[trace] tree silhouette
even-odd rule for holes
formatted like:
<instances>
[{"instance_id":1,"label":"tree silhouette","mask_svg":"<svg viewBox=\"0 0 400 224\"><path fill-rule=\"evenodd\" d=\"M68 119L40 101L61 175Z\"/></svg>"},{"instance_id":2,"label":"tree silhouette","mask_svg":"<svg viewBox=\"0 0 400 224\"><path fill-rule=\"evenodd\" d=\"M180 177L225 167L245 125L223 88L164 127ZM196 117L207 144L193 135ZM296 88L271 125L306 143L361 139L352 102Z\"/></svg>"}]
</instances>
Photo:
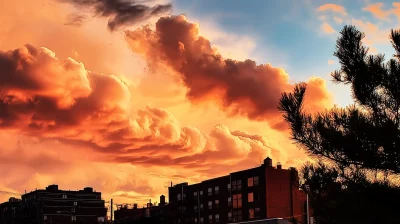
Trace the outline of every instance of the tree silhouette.
<instances>
[{"instance_id":1,"label":"tree silhouette","mask_svg":"<svg viewBox=\"0 0 400 224\"><path fill-rule=\"evenodd\" d=\"M284 113L283 117L290 124L292 139L318 162L305 164L301 171L301 175L306 185L304 189L308 192L315 219L318 224L346 223L400 223L400 190L397 180L400 170L400 40L400 31L392 30L390 36L391 42L396 53L387 63L383 54L369 55L368 50L361 42L365 35L352 26L345 26L341 32L336 44L334 55L339 59L341 69L331 74L335 83L350 85L355 104L345 108L336 108L314 115L303 110L303 102L306 91L306 84L302 83L296 85L292 93L284 93L280 100L279 109Z\"/></svg>"}]
</instances>

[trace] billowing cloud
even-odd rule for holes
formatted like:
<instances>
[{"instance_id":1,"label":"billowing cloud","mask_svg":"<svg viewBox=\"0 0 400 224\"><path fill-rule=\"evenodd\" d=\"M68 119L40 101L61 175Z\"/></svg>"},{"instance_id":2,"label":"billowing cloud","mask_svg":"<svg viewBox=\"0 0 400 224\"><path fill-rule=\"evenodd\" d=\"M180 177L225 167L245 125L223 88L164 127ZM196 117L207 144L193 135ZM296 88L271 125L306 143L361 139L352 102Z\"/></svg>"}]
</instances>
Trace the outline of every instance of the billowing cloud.
<instances>
[{"instance_id":1,"label":"billowing cloud","mask_svg":"<svg viewBox=\"0 0 400 224\"><path fill-rule=\"evenodd\" d=\"M274 67L269 64L261 64L257 65L255 61L250 60L240 61L225 58L213 47L208 39L199 35L199 24L190 23L183 15L160 18L156 24L156 31L146 26L134 31L126 31L126 36L132 50L136 53L145 57L151 67L156 69L166 66L179 74L182 82L187 88L187 98L195 103L206 101L216 102L225 111L230 115L242 115L254 120L266 120L273 123L281 120L281 115L277 109L279 98L283 92L292 90L293 86L289 81L289 76L283 69ZM325 101L327 94L321 94L313 98L319 102ZM326 104L320 104L320 109L325 108ZM326 92L326 88L319 91Z\"/></svg>"},{"instance_id":2,"label":"billowing cloud","mask_svg":"<svg viewBox=\"0 0 400 224\"><path fill-rule=\"evenodd\" d=\"M345 16L347 15L346 9L343 6L335 4L324 4L317 8L317 11L321 12L324 11L332 11L334 12L342 15Z\"/></svg>"},{"instance_id":3,"label":"billowing cloud","mask_svg":"<svg viewBox=\"0 0 400 224\"><path fill-rule=\"evenodd\" d=\"M87 71L82 63L78 62L71 58L64 60L58 59L53 52L46 48L37 48L32 45L27 45L18 49L0 53L0 87L1 91L0 100L0 127L9 130L17 130L28 135L34 135L44 139L55 139L62 143L90 149L99 154L96 160L104 162L117 162L176 167L189 167L200 171L212 164L218 164L224 166L246 160L250 161L270 155L275 158L282 159L279 149L272 149L260 138L255 139L244 133L239 135L231 131L225 126L221 124L216 126L209 134L204 134L194 127L182 127L177 119L170 113L164 110L150 107L133 111L130 105L131 94L127 85L116 76ZM324 88L317 79L310 82L310 91L317 102L320 95L319 89Z\"/></svg>"},{"instance_id":4,"label":"billowing cloud","mask_svg":"<svg viewBox=\"0 0 400 224\"><path fill-rule=\"evenodd\" d=\"M163 4L165 5L158 4L154 6L150 6L143 3L147 1L129 0L65 0L61 0L59 1L72 3L78 7L87 7L91 9L98 15L109 18L108 25L109 29L112 31L122 26L134 24L154 17L160 16L169 12L172 8L172 4Z\"/></svg>"}]
</instances>

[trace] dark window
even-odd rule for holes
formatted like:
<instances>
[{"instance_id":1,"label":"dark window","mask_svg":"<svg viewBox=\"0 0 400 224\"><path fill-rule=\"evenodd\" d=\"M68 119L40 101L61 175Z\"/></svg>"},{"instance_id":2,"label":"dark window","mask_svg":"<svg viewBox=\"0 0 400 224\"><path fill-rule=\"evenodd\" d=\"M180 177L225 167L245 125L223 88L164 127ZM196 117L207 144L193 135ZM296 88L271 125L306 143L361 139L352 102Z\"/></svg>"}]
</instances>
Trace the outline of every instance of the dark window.
<instances>
[{"instance_id":1,"label":"dark window","mask_svg":"<svg viewBox=\"0 0 400 224\"><path fill-rule=\"evenodd\" d=\"M219 214L215 214L215 222L218 223L219 221Z\"/></svg>"},{"instance_id":2,"label":"dark window","mask_svg":"<svg viewBox=\"0 0 400 224\"><path fill-rule=\"evenodd\" d=\"M241 180L235 180L237 181L232 181L232 190L235 191L240 191L241 189Z\"/></svg>"},{"instance_id":3,"label":"dark window","mask_svg":"<svg viewBox=\"0 0 400 224\"><path fill-rule=\"evenodd\" d=\"M215 192L215 194L219 194L219 186L215 186L214 190Z\"/></svg>"},{"instance_id":4,"label":"dark window","mask_svg":"<svg viewBox=\"0 0 400 224\"><path fill-rule=\"evenodd\" d=\"M200 219L200 223L204 223L204 218L202 216Z\"/></svg>"},{"instance_id":5,"label":"dark window","mask_svg":"<svg viewBox=\"0 0 400 224\"><path fill-rule=\"evenodd\" d=\"M256 208L254 209L255 217L255 218L259 218L260 216L260 208Z\"/></svg>"},{"instance_id":6,"label":"dark window","mask_svg":"<svg viewBox=\"0 0 400 224\"><path fill-rule=\"evenodd\" d=\"M215 200L214 205L215 203L215 208L219 208L219 200Z\"/></svg>"},{"instance_id":7,"label":"dark window","mask_svg":"<svg viewBox=\"0 0 400 224\"><path fill-rule=\"evenodd\" d=\"M228 207L232 206L232 200L230 196L228 199Z\"/></svg>"},{"instance_id":8,"label":"dark window","mask_svg":"<svg viewBox=\"0 0 400 224\"><path fill-rule=\"evenodd\" d=\"M241 208L242 206L242 195L240 194L236 194L234 195L233 196L233 208Z\"/></svg>"},{"instance_id":9,"label":"dark window","mask_svg":"<svg viewBox=\"0 0 400 224\"><path fill-rule=\"evenodd\" d=\"M242 221L242 210L235 210L237 211L233 211L233 222L238 222Z\"/></svg>"},{"instance_id":10,"label":"dark window","mask_svg":"<svg viewBox=\"0 0 400 224\"><path fill-rule=\"evenodd\" d=\"M228 191L232 190L231 189L231 184L229 184L231 183L227 184Z\"/></svg>"},{"instance_id":11,"label":"dark window","mask_svg":"<svg viewBox=\"0 0 400 224\"><path fill-rule=\"evenodd\" d=\"M254 186L258 186L259 184L259 178L260 177L256 176L254 178Z\"/></svg>"},{"instance_id":12,"label":"dark window","mask_svg":"<svg viewBox=\"0 0 400 224\"><path fill-rule=\"evenodd\" d=\"M232 221L232 212L228 212L228 221Z\"/></svg>"},{"instance_id":13,"label":"dark window","mask_svg":"<svg viewBox=\"0 0 400 224\"><path fill-rule=\"evenodd\" d=\"M211 196L212 194L212 188L208 188L208 195Z\"/></svg>"},{"instance_id":14,"label":"dark window","mask_svg":"<svg viewBox=\"0 0 400 224\"><path fill-rule=\"evenodd\" d=\"M211 215L209 215L209 222L207 223L211 224L213 220L213 216Z\"/></svg>"},{"instance_id":15,"label":"dark window","mask_svg":"<svg viewBox=\"0 0 400 224\"><path fill-rule=\"evenodd\" d=\"M211 209L212 209L212 201L209 201L208 204L208 208Z\"/></svg>"}]
</instances>

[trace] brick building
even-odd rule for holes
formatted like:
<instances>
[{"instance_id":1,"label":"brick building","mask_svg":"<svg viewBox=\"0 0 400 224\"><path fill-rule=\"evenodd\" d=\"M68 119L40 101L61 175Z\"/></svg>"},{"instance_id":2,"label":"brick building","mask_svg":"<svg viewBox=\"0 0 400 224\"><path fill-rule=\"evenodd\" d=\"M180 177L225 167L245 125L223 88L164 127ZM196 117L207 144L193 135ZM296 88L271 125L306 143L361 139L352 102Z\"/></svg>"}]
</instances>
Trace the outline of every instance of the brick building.
<instances>
[{"instance_id":1,"label":"brick building","mask_svg":"<svg viewBox=\"0 0 400 224\"><path fill-rule=\"evenodd\" d=\"M92 188L87 187L82 190L75 191L63 190L59 190L57 185L51 185L43 189L36 190L22 195L22 203L20 209L19 208L20 223L43 224L86 223L104 223L106 218L107 212L104 200L102 200L100 192L95 192Z\"/></svg>"},{"instance_id":2,"label":"brick building","mask_svg":"<svg viewBox=\"0 0 400 224\"><path fill-rule=\"evenodd\" d=\"M1 204L0 205L0 224L15 224L19 223L18 217L18 213L20 206L22 202L21 200L13 197L11 197L8 201Z\"/></svg>"},{"instance_id":3,"label":"brick building","mask_svg":"<svg viewBox=\"0 0 400 224\"><path fill-rule=\"evenodd\" d=\"M299 223L306 223L306 194L298 188L298 172L294 169L283 169L279 162L276 168L272 166L272 159L266 158L261 166L254 168L231 173L228 175L204 181L200 183L190 185L183 183L169 187L169 201L175 213L180 214L195 223L206 224L239 222L275 218L288 218L295 217Z\"/></svg>"}]
</instances>

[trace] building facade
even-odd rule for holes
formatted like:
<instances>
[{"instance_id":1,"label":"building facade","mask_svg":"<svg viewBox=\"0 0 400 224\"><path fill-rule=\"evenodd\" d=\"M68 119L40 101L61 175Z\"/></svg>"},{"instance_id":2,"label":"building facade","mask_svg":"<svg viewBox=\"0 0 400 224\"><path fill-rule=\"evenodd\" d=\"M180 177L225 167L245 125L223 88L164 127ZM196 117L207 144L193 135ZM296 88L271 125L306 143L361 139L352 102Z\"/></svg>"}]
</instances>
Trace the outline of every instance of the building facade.
<instances>
[{"instance_id":1,"label":"building facade","mask_svg":"<svg viewBox=\"0 0 400 224\"><path fill-rule=\"evenodd\" d=\"M20 206L22 202L21 200L13 197L11 197L8 202L3 202L5 203L0 204L0 224L18 224L19 222L18 217L19 219L18 213Z\"/></svg>"},{"instance_id":2,"label":"building facade","mask_svg":"<svg viewBox=\"0 0 400 224\"><path fill-rule=\"evenodd\" d=\"M58 185L51 185L44 189L36 190L32 192L22 195L22 202L19 211L20 223L43 224L47 224L94 223L104 223L107 215L107 210L105 206L105 202L101 197L101 192L96 192L92 190L94 189L89 187L76 191L62 190L58 189Z\"/></svg>"},{"instance_id":3,"label":"building facade","mask_svg":"<svg viewBox=\"0 0 400 224\"><path fill-rule=\"evenodd\" d=\"M195 184L182 183L169 187L169 201L174 213L179 214L194 223L207 224L221 223L223 224L274 218L282 218L289 219L294 217L300 223L306 223L306 196L304 192L299 189L298 172L294 169L283 169L280 164L273 168L271 158L266 158L261 166L246 170L235 172L228 175L208 180Z\"/></svg>"}]
</instances>

